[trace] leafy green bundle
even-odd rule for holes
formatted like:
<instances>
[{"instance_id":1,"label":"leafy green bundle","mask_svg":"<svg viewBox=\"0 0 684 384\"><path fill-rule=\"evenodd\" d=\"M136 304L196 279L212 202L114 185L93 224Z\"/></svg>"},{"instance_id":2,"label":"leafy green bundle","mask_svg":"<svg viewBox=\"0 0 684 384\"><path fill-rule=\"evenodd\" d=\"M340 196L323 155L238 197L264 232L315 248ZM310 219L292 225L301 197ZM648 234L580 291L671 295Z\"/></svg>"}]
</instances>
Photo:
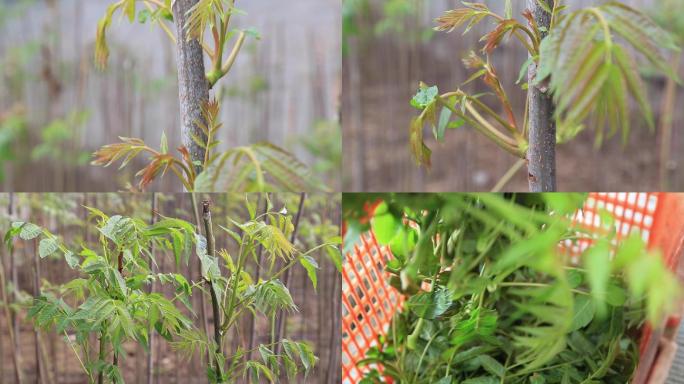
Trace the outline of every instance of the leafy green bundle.
<instances>
[{"instance_id":1,"label":"leafy green bundle","mask_svg":"<svg viewBox=\"0 0 684 384\"><path fill-rule=\"evenodd\" d=\"M443 194L439 195L392 195L359 197L345 207L357 234L361 229L353 218L363 204L379 197L384 199L367 225L373 229L379 242L390 246L395 256L385 268L391 274L390 283L407 297L404 309L395 315L386 336L380 337L378 346L369 349L361 365L371 365L363 383L382 382L383 376L405 383L627 383L635 372L639 356L637 341L645 320L658 325L669 310L679 291L678 283L657 254L646 252L642 239L636 233L614 248L614 225L609 215L601 215L605 235L593 236L594 243L582 255L578 264L559 250L559 242L568 245L587 234L572 228L569 215L582 205L583 195L559 194L508 196L492 195Z\"/></svg>"}]
</instances>

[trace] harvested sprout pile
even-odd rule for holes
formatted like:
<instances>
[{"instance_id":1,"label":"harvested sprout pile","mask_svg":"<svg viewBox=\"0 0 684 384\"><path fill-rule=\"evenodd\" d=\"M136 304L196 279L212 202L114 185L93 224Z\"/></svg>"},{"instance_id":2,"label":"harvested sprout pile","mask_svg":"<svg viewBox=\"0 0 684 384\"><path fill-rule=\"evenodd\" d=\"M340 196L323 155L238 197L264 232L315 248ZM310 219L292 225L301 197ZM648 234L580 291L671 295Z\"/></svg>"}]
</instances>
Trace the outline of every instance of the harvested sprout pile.
<instances>
[{"instance_id":1,"label":"harvested sprout pile","mask_svg":"<svg viewBox=\"0 0 684 384\"><path fill-rule=\"evenodd\" d=\"M346 203L347 220L351 224L347 242L353 241L354 234L371 226L379 242L390 246L395 257L385 268L391 273L390 283L407 298L401 311L397 312L386 335L379 339L379 346L369 349L361 365L371 365L363 383L383 382L385 376L401 383L608 383L623 384L630 381L638 363L640 328L647 320L658 324L671 308L680 286L658 255L647 252L641 239L636 233L613 248L614 224L608 215L602 215L604 235L594 237L595 241L575 262L558 249L561 242L568 244L587 234L572 229L570 214L582 205L585 195L554 194L550 195L480 195L447 194L443 195L364 195ZM363 207L381 200L369 222L363 219Z\"/></svg>"}]
</instances>

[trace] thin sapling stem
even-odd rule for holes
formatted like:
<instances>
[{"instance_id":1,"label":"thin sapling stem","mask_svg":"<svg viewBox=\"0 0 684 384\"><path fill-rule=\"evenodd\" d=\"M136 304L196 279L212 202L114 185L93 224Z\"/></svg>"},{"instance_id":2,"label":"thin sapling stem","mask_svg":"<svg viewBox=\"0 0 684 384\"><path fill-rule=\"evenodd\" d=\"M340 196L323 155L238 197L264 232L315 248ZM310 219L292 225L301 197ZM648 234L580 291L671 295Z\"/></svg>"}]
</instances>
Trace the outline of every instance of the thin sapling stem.
<instances>
[{"instance_id":1,"label":"thin sapling stem","mask_svg":"<svg viewBox=\"0 0 684 384\"><path fill-rule=\"evenodd\" d=\"M220 356L222 352L221 343L222 345L221 330L221 317L219 305L219 301L215 286L212 281L208 281L210 288L210 293L212 302L212 306L214 327L214 340L216 344L216 355ZM214 257L215 251L215 241L211 217L210 206L210 202L206 199L202 204L203 211L202 215L207 243L207 253L209 257ZM216 373L223 379L223 367L217 356L215 360L215 365Z\"/></svg>"}]
</instances>

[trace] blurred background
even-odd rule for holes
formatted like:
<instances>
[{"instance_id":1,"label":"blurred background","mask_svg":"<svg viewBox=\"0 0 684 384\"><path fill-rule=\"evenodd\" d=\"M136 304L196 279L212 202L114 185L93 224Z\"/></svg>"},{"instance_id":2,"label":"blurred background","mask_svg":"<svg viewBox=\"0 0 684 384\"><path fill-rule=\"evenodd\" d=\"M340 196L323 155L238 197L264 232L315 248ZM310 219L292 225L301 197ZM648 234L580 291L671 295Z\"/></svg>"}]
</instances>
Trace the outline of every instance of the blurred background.
<instances>
[{"instance_id":1,"label":"blurred background","mask_svg":"<svg viewBox=\"0 0 684 384\"><path fill-rule=\"evenodd\" d=\"M429 172L416 166L410 154L408 137L410 120L419 112L408 104L417 90L419 81L438 86L441 93L457 89L472 74L460 61L469 51L481 49L480 37L492 29L492 24L483 22L464 35L462 27L451 33L433 32L434 19L447 10L458 8L462 4L456 0L343 0L343 187L345 191L444 191L491 190L517 159L501 150L479 134L466 127L447 132L444 144L437 144L431 134L425 137L433 151L432 168ZM658 129L652 134L634 107L632 130L627 145L623 145L619 137L608 139L600 149L595 149L592 129L587 129L574 140L557 148L557 168L558 189L566 191L605 191L684 190L684 113L682 88L644 65L640 69L646 78ZM523 116L526 93L514 84L527 57L526 51L514 42L504 43L493 53L492 61L509 95L517 116ZM624 2L649 14L660 24L677 36L680 43L684 42L684 17L680 11L684 5L682 0L628 0ZM504 190L527 191L528 184L524 166L506 186ZM566 0L570 8L604 3L598 0ZM504 1L482 0L491 9L503 15ZM520 18L527 1L513 1L513 17ZM462 88L472 93L484 91L482 85L476 81ZM672 56L672 66L679 65L680 78L684 75L679 57ZM672 130L672 140L662 139L665 125Z\"/></svg>"},{"instance_id":2,"label":"blurred background","mask_svg":"<svg viewBox=\"0 0 684 384\"><path fill-rule=\"evenodd\" d=\"M16 345L12 345L9 335L9 324L4 311L0 313L0 382L10 384L14 382L13 354L20 357L20 368L24 373L25 382L36 383L39 363L43 374L40 382L57 384L86 383L86 378L74 354L62 337L52 332L35 333L32 321L26 318L26 311L38 289L65 283L79 276L59 256L53 255L37 262L38 254L35 242L18 240L12 253L4 245L0 248L0 267L6 272L7 286L1 288L7 295L9 303L0 302L0 308L6 303L12 311L11 321L17 335ZM93 225L86 225L88 213L84 206L96 207L111 216L117 213L150 221L153 203L157 214L192 221L190 194L131 194L127 193L89 194L44 194L0 193L0 233L4 233L13 221L30 221L46 228L63 239L65 245L90 244L91 249L98 249L98 235ZM296 379L312 383L340 383L340 326L341 276L324 250L311 254L319 265L317 292L313 289L304 268L293 268L287 286L299 311L290 313L285 318L284 338L307 342L320 360L306 381L301 375ZM127 383L207 383L206 372L197 355L188 361L183 354L171 349L165 341L156 342L152 363L152 381L148 381L147 354L139 345L132 343L125 344L126 357L121 361L121 370ZM339 235L340 211L340 194L310 194L305 197L294 246L301 250L307 250ZM245 206L245 195L214 194L198 196L198 201L212 200L212 219L217 230L219 225L228 226L228 217L239 222L247 221L249 216ZM263 317L242 316L237 327L238 335L228 338L226 343L234 352L239 345L247 349L270 341L269 321ZM189 280L198 281L200 264L191 261L189 267L176 268L173 258L158 251L156 256L160 273L182 273ZM277 210L284 206L292 216L297 214L300 194L270 194L270 198ZM237 253L235 242L220 230L216 235L216 249L227 249L232 255ZM266 201L263 194L249 194L250 203L256 203L261 213ZM195 291L191 300L197 314L201 314L199 296ZM169 298L175 293L173 287L168 284L162 289ZM253 277L256 264L251 258L247 267ZM200 318L191 317L200 328ZM181 308L188 317L187 309Z\"/></svg>"},{"instance_id":3,"label":"blurred background","mask_svg":"<svg viewBox=\"0 0 684 384\"><path fill-rule=\"evenodd\" d=\"M0 5L0 189L7 191L114 191L122 189L140 167L140 162L122 171L89 166L90 154L103 145L118 141L118 136L138 137L157 148L163 131L169 137L169 149L180 145L180 137L175 46L158 26L130 22L117 14L108 33L111 53L108 69L103 72L94 67L93 54L97 23L113 0L1 0ZM219 82L222 96L222 129L219 134L225 148L268 140L293 152L319 174L334 188L339 188L338 173L341 156L341 138L338 121L340 82L340 0L255 1L237 1L237 7L245 12L233 18L232 28L256 28L262 40L248 39L231 73ZM152 190L179 191L180 184L172 180L152 186Z\"/></svg>"}]
</instances>

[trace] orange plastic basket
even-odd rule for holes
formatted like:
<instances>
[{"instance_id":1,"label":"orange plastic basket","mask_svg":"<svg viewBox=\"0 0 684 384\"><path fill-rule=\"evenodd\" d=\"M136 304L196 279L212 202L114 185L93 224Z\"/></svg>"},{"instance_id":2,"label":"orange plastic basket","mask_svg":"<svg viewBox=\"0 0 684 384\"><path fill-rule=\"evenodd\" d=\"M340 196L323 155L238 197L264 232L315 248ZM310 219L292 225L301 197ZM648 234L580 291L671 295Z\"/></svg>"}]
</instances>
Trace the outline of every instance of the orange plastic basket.
<instances>
[{"instance_id":1,"label":"orange plastic basket","mask_svg":"<svg viewBox=\"0 0 684 384\"><path fill-rule=\"evenodd\" d=\"M394 314L403 305L404 297L386 282L385 264L393 257L388 247L378 245L373 234L369 231L361 236L360 240L346 256L343 272L342 308L342 367L343 383L352 384L360 381L366 368L356 367L369 348L377 343L377 336L386 332ZM601 220L601 212L609 212L612 216L616 232L615 244L637 230L648 244L649 249L660 249L667 264L673 270L677 269L684 240L684 195L665 193L591 193L587 199L582 209L575 213L573 220L576 225L594 234L599 234L606 226ZM642 355L639 375L646 377L656 355L658 343L652 341L650 327L645 327L642 338ZM560 244L560 250L574 256L580 255L593 241L593 236L587 236L575 243ZM667 327L678 327L680 317L673 317L667 323Z\"/></svg>"}]
</instances>

